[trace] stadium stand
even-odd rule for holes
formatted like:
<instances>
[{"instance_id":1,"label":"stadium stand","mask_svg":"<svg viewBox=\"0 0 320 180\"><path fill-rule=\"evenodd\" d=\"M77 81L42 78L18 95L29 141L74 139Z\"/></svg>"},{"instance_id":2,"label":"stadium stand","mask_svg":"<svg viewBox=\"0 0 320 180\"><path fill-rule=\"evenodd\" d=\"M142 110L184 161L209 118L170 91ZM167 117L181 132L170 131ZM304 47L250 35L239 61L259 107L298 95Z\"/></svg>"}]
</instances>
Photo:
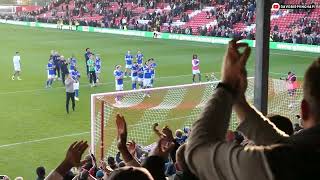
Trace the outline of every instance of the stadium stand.
<instances>
[{"instance_id":1,"label":"stadium stand","mask_svg":"<svg viewBox=\"0 0 320 180\"><path fill-rule=\"evenodd\" d=\"M254 39L255 29L255 1L249 0L244 3L240 0L228 1L220 1L208 2L201 5L197 2L191 1L180 2L132 1L127 1L87 0L57 0L38 10L21 12L16 15L7 16L2 18L30 21L35 21L51 23L57 23L58 19L63 19L63 24L69 24L70 19L74 25L77 20L81 26L95 26L113 28L130 29L135 30L168 32L172 33L222 37ZM281 41L291 43L316 44L320 43L319 23L320 9L307 10L286 10L272 11L271 22L271 38L275 41ZM299 0L280 1L288 4L311 3L320 3L320 0L307 0L303 1Z\"/></svg>"}]
</instances>

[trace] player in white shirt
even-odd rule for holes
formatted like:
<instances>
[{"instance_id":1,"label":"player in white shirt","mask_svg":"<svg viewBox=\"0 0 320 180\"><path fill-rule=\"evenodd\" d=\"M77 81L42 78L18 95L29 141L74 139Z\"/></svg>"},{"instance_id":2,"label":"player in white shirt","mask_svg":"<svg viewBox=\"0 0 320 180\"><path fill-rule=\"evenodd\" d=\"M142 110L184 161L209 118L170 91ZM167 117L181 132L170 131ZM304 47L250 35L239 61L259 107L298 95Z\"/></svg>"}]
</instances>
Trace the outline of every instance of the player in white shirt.
<instances>
[{"instance_id":1,"label":"player in white shirt","mask_svg":"<svg viewBox=\"0 0 320 180\"><path fill-rule=\"evenodd\" d=\"M193 56L192 63L192 69L193 79L193 83L195 83L195 79L196 75L198 75L199 81L200 82L201 82L201 78L200 69L199 67L200 61L197 56L197 55L194 54Z\"/></svg>"},{"instance_id":2,"label":"player in white shirt","mask_svg":"<svg viewBox=\"0 0 320 180\"><path fill-rule=\"evenodd\" d=\"M18 80L22 80L20 79L21 65L19 52L16 52L15 56L13 57L14 73L12 77L12 81L13 79L14 81L16 76Z\"/></svg>"}]
</instances>

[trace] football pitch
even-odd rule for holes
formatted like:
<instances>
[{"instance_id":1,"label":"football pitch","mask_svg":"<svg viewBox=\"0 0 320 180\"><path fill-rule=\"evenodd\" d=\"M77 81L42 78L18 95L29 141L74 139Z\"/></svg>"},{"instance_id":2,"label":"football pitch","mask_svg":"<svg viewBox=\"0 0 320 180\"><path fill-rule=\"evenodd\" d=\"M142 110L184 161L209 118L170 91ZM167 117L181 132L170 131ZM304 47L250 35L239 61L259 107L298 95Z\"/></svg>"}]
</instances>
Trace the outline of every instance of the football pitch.
<instances>
[{"instance_id":1,"label":"football pitch","mask_svg":"<svg viewBox=\"0 0 320 180\"><path fill-rule=\"evenodd\" d=\"M124 65L124 56L127 50L131 50L135 54L138 49L142 51L146 59L153 57L157 63L155 87L192 83L191 62L192 54L198 54L200 61L201 74L220 71L221 64L225 50L226 45L217 45L206 43L155 39L105 34L64 31L52 29L44 29L0 24L1 41L0 46L0 119L1 123L0 138L0 174L6 174L13 178L17 176L22 176L27 180L36 178L35 169L39 166L44 166L48 173L64 158L66 149L72 141L83 139L90 141L90 94L114 91L114 79L113 74L114 66L118 64ZM60 81L55 81L52 89L45 89L45 83L47 76L46 66L51 50L56 50L67 58L74 54L78 61L78 68L83 76L80 80L80 100L76 106L76 111L66 115L65 108L65 89ZM308 65L313 61L318 54L272 50L270 56L270 76L277 78L284 76L289 70L294 72L301 78ZM85 74L85 65L84 54L87 47L101 56L102 64L101 84L95 88L90 87ZM20 52L22 68L22 81L12 81L11 77L13 70L12 58L16 50ZM255 53L253 49L248 65L249 75L253 75ZM128 91L132 86L127 78L124 88Z\"/></svg>"}]
</instances>

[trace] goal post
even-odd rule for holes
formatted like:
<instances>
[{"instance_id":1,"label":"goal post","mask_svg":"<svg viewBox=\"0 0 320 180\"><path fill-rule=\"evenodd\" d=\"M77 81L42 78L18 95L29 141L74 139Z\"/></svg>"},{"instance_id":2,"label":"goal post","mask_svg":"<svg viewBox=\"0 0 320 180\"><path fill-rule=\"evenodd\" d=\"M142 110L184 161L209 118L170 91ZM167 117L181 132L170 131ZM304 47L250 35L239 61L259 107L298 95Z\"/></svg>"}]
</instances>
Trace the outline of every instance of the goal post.
<instances>
[{"instance_id":1,"label":"goal post","mask_svg":"<svg viewBox=\"0 0 320 180\"><path fill-rule=\"evenodd\" d=\"M117 152L117 134L115 121L115 117L117 113L123 114L126 120L128 128L128 140L133 140L138 144L147 150L148 146L155 141L156 137L152 131L152 124L157 123L161 126L169 125L173 131L186 127L190 127L197 118L206 103L210 98L219 81L212 81L210 82L162 87L147 89L132 90L106 93L92 94L91 97L91 150L99 159L103 159L109 156L115 156ZM293 120L299 109L298 103L302 97L302 92L299 87L294 97L288 95L286 86L286 82L278 79L269 79L269 93L268 112L270 113L283 115L289 117ZM249 102L253 103L254 77L248 78L248 86L246 96ZM238 125L234 112L231 117L230 125L230 129L235 130ZM115 100L120 98L120 102Z\"/></svg>"}]
</instances>

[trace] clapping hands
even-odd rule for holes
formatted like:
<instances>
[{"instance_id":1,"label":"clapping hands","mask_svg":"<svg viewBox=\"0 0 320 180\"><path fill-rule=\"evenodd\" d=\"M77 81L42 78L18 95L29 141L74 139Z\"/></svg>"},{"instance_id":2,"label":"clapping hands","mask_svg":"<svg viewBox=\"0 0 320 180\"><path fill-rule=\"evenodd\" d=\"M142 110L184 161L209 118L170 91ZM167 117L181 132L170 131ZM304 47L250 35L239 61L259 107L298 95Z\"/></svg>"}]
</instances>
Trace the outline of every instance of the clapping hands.
<instances>
[{"instance_id":1,"label":"clapping hands","mask_svg":"<svg viewBox=\"0 0 320 180\"><path fill-rule=\"evenodd\" d=\"M245 67L247 61L249 57L251 52L251 48L249 47L247 43L238 43L236 39L229 41L228 49L225 55L221 72L222 76L222 82L227 84L237 91L237 92L240 96L245 93L247 86L247 73ZM239 49L241 48L245 48L244 49L243 53L240 53Z\"/></svg>"}]
</instances>

